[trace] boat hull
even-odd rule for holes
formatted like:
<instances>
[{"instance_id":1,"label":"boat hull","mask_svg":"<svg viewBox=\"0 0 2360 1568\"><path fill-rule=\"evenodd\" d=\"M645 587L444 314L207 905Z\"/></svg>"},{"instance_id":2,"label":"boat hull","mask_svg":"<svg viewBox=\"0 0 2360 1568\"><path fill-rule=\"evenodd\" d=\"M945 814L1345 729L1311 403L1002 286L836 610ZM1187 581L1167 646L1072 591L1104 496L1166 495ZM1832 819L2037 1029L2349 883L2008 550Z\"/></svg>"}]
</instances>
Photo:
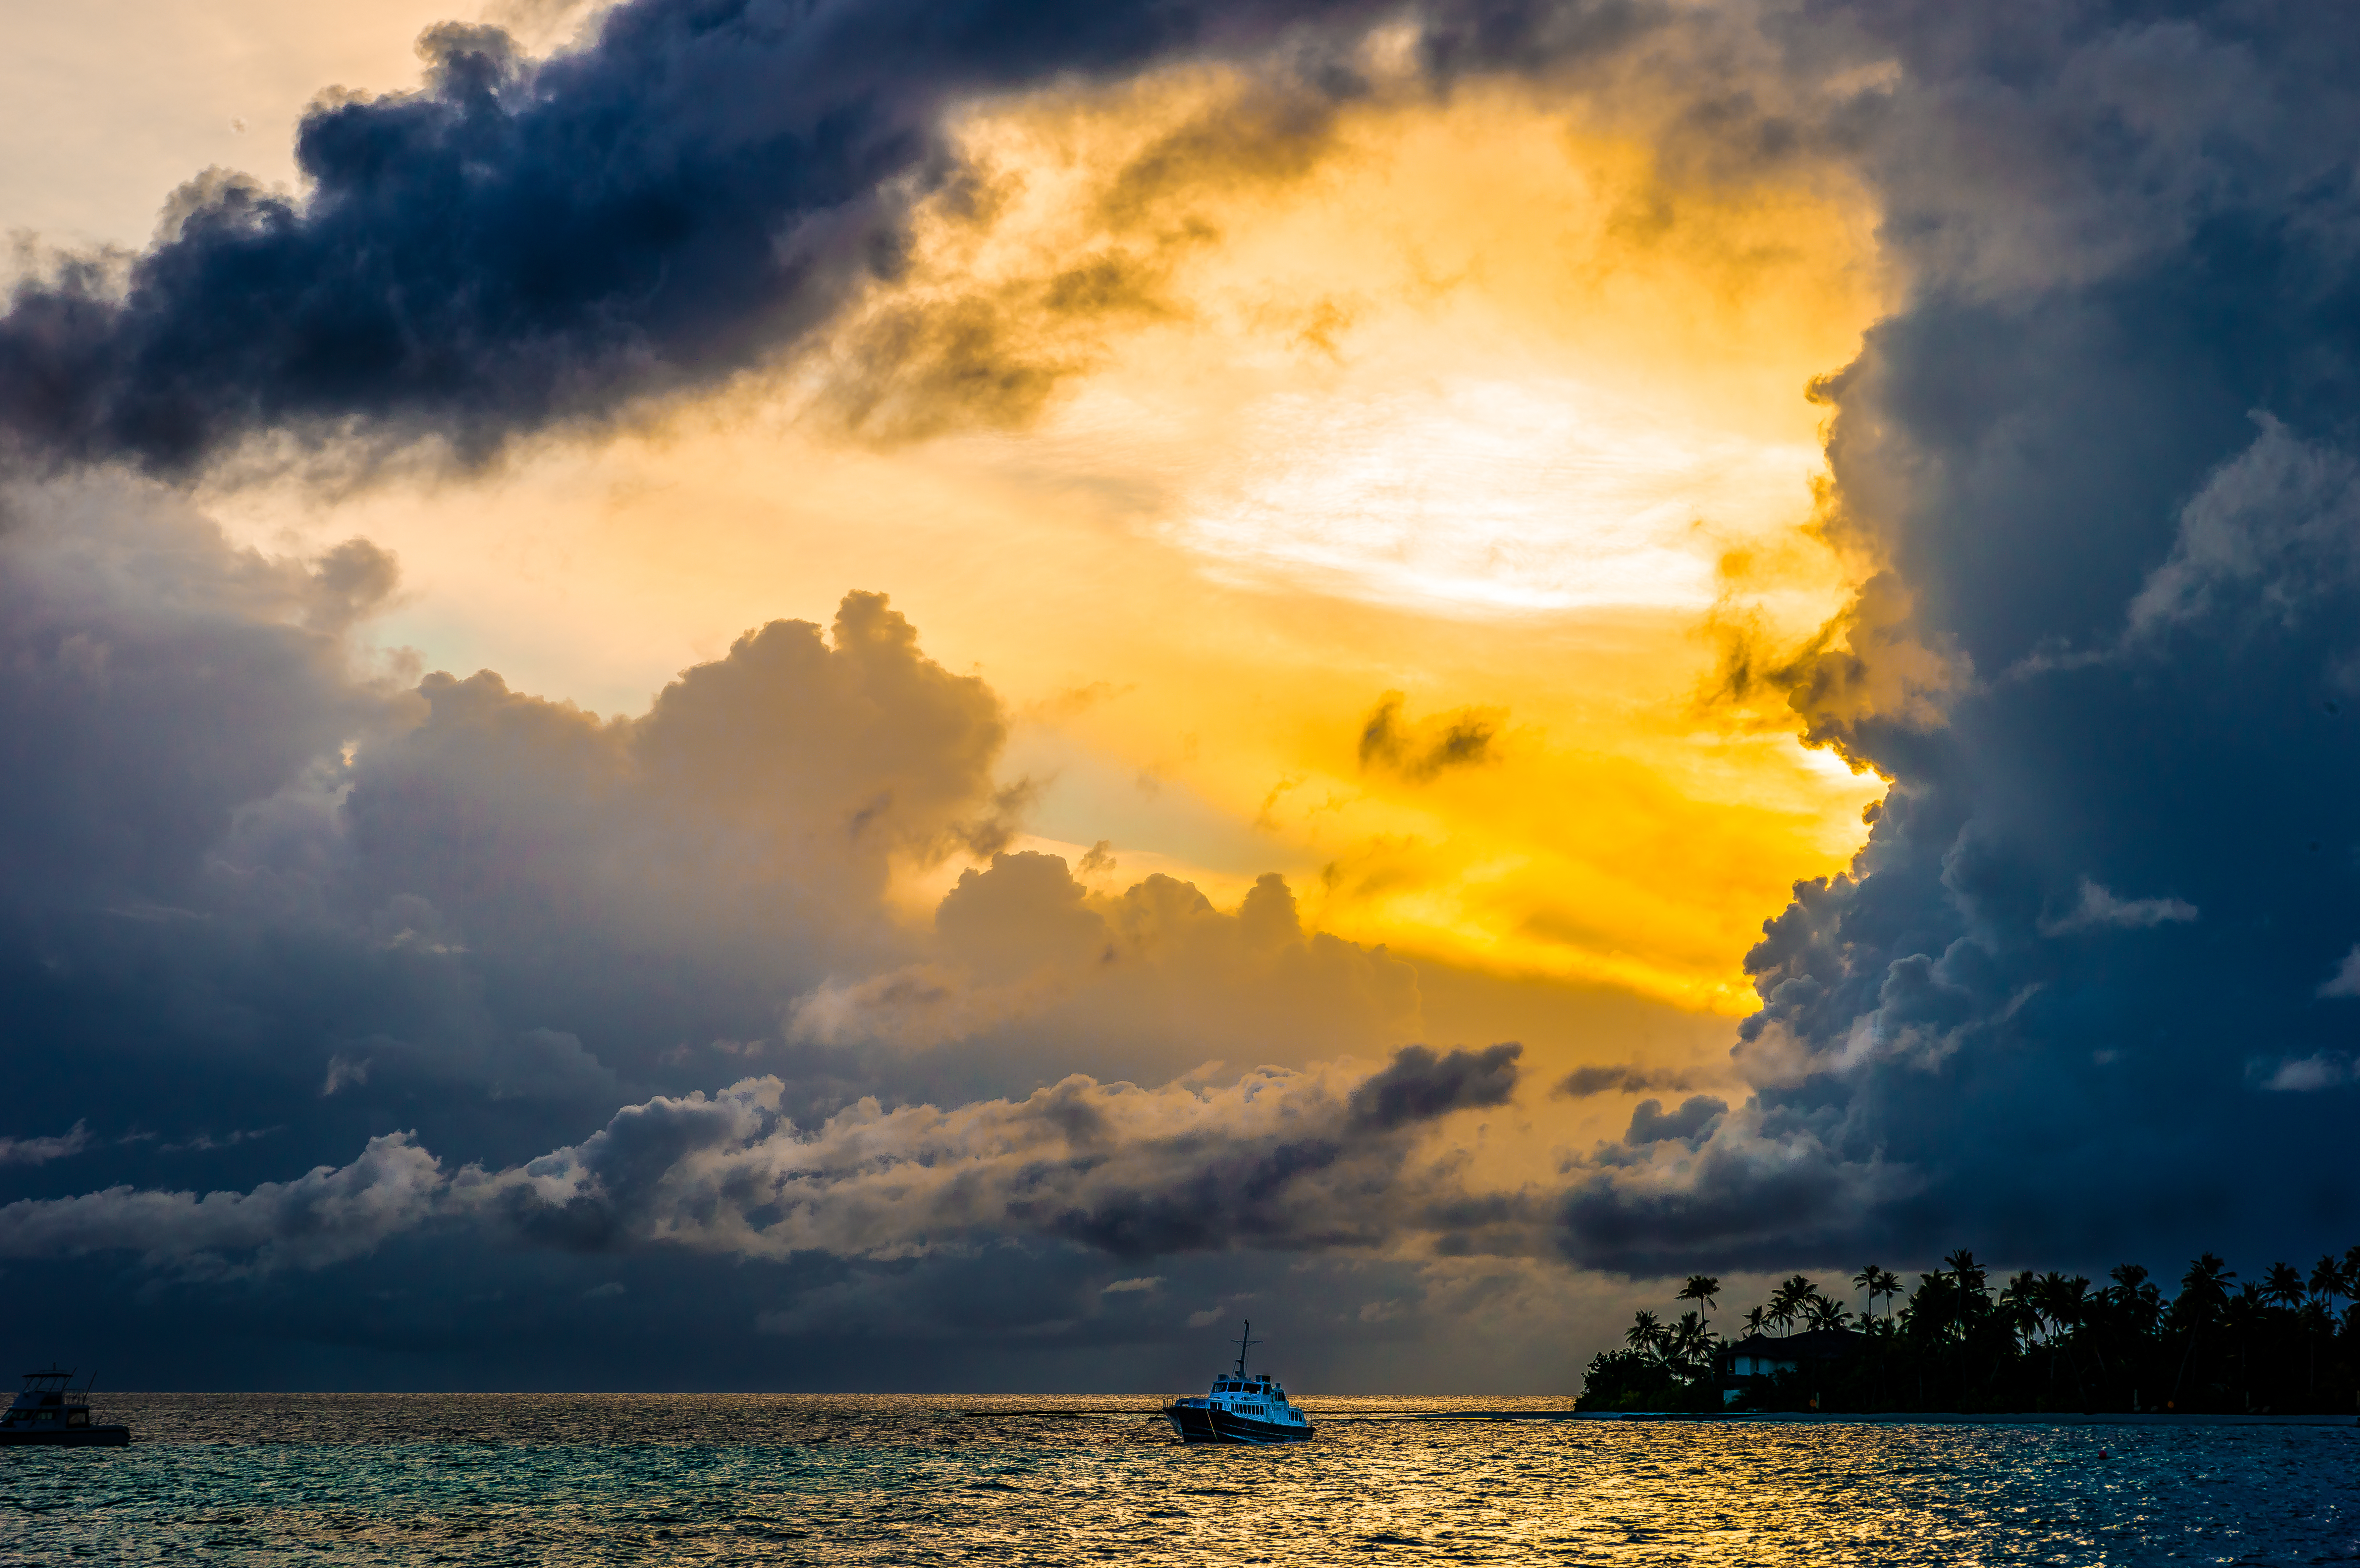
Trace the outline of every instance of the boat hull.
<instances>
[{"instance_id":1,"label":"boat hull","mask_svg":"<svg viewBox=\"0 0 2360 1568\"><path fill-rule=\"evenodd\" d=\"M1297 1425L1272 1422L1241 1415L1201 1403L1175 1402L1164 1408L1164 1414L1184 1443L1268 1445L1308 1442L1317 1429L1311 1424Z\"/></svg>"},{"instance_id":2,"label":"boat hull","mask_svg":"<svg viewBox=\"0 0 2360 1568\"><path fill-rule=\"evenodd\" d=\"M121 1425L92 1425L32 1431L0 1429L0 1446L124 1446L130 1442L130 1428Z\"/></svg>"}]
</instances>

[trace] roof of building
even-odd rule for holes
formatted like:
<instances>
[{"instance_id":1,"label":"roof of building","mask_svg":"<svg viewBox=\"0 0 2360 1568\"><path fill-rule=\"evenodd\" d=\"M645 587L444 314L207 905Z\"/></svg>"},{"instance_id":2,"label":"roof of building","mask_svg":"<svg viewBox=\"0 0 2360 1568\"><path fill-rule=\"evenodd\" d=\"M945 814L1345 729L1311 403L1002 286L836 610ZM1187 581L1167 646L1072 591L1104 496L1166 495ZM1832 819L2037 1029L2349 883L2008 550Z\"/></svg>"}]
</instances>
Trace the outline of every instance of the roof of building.
<instances>
[{"instance_id":1,"label":"roof of building","mask_svg":"<svg viewBox=\"0 0 2360 1568\"><path fill-rule=\"evenodd\" d=\"M1825 1329L1778 1336L1751 1334L1731 1345L1731 1354L1771 1360L1801 1361L1839 1359L1855 1353L1863 1335L1852 1330Z\"/></svg>"}]
</instances>

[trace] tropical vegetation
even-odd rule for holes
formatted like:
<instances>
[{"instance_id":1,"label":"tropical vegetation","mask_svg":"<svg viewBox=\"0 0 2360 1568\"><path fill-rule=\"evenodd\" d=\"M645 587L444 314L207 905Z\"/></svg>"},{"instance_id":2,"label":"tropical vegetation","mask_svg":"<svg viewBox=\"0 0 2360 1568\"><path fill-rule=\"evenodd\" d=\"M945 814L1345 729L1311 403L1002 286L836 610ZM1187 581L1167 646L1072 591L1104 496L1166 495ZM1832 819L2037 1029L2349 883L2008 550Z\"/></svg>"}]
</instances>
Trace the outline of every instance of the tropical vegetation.
<instances>
[{"instance_id":1,"label":"tropical vegetation","mask_svg":"<svg viewBox=\"0 0 2360 1568\"><path fill-rule=\"evenodd\" d=\"M2116 1266L2103 1285L2082 1276L2026 1270L1995 1281L1969 1250L1951 1253L1905 1293L1901 1276L1871 1263L1850 1277L1845 1301L1797 1273L1733 1320L1739 1337L1767 1336L1769 1355L1792 1334L1797 1367L1765 1377L1738 1377L1732 1339L1712 1327L1721 1283L1715 1276L1689 1276L1675 1300L1688 1305L1669 1321L1642 1310L1617 1348L1590 1361L1578 1407L1587 1410L1759 1410L2297 1413L2360 1411L2360 1246L2304 1269L2282 1261L2245 1280L2210 1252L2190 1263L2171 1295L2138 1264Z\"/></svg>"}]
</instances>

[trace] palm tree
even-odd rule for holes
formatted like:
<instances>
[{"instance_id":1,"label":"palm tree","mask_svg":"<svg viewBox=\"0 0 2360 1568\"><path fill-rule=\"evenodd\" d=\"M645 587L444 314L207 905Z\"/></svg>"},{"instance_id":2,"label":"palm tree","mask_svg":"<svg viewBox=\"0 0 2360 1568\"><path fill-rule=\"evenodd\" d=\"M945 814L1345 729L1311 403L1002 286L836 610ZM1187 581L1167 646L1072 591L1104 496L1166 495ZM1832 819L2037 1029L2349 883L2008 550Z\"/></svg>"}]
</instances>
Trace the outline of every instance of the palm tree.
<instances>
[{"instance_id":1,"label":"palm tree","mask_svg":"<svg viewBox=\"0 0 2360 1568\"><path fill-rule=\"evenodd\" d=\"M2108 1271L2113 1284L2098 1293L2114 1333L2144 1341L2152 1338L2161 1313L2160 1292L2143 1266L2126 1262ZM2124 1367L2130 1371L2137 1364L2135 1356ZM2102 1373L2104 1369L2103 1351L2097 1352ZM2135 1404L2139 1390L2132 1388Z\"/></svg>"},{"instance_id":2,"label":"palm tree","mask_svg":"<svg viewBox=\"0 0 2360 1568\"><path fill-rule=\"evenodd\" d=\"M1768 1315L1785 1330L1790 1328L1795 1320L1804 1312L1809 1301L1818 1293L1815 1285L1806 1277L1798 1274L1788 1279L1774 1290Z\"/></svg>"},{"instance_id":3,"label":"palm tree","mask_svg":"<svg viewBox=\"0 0 2360 1568\"><path fill-rule=\"evenodd\" d=\"M1898 1276L1871 1263L1850 1278L1866 1299L1857 1312L1797 1273L1776 1283L1769 1300L1743 1312L1743 1333L1867 1330L1852 1387L1876 1408L1887 1408L1887 1383L1914 1380L1916 1409L1930 1399L1989 1403L2021 1378L2038 1378L2046 1401L2094 1401L2127 1393L2134 1407L2154 1410L2153 1385L2164 1384L2168 1409L2313 1409L2351 1398L2352 1346L2360 1344L2360 1278L2342 1255L2323 1255L2309 1270L2278 1260L2244 1284L2220 1257L2206 1252L2189 1265L2169 1301L2144 1267L2120 1264L2099 1289L2086 1277L2026 1270L2009 1273L1995 1290L1972 1252L1960 1248L1905 1293ZM1599 1398L1626 1401L1635 1393L1706 1388L1733 1345L1714 1331L1703 1309L1716 1304L1720 1279L1699 1274L1684 1280L1677 1320L1667 1323L1652 1312L1635 1312L1625 1336L1629 1349L1598 1357ZM2175 1337L2183 1348L2171 1379L2161 1378L2161 1362ZM1940 1376L1952 1353L1958 1382L1945 1389ZM2073 1388L2061 1388L2060 1362L2072 1372ZM2308 1375L2300 1388L2292 1376L2299 1359Z\"/></svg>"},{"instance_id":4,"label":"palm tree","mask_svg":"<svg viewBox=\"0 0 2360 1568\"><path fill-rule=\"evenodd\" d=\"M2333 1254L2322 1256L2306 1281L2308 1289L2312 1295L2323 1299L2328 1310L2332 1315L2336 1298L2348 1292L2346 1271Z\"/></svg>"},{"instance_id":5,"label":"palm tree","mask_svg":"<svg viewBox=\"0 0 2360 1568\"><path fill-rule=\"evenodd\" d=\"M1806 1321L1811 1330L1840 1330L1845 1327L1852 1313L1845 1306L1822 1295L1814 1295L1806 1307Z\"/></svg>"},{"instance_id":6,"label":"palm tree","mask_svg":"<svg viewBox=\"0 0 2360 1568\"><path fill-rule=\"evenodd\" d=\"M2071 1304L2078 1301L2068 1279L2060 1272L2052 1270L2040 1276L2035 1295L2035 1303L2043 1321L2045 1336L2053 1341L2070 1326L2069 1319L2074 1315ZM2086 1290L2088 1281L2082 1280L2082 1287Z\"/></svg>"},{"instance_id":7,"label":"palm tree","mask_svg":"<svg viewBox=\"0 0 2360 1568\"><path fill-rule=\"evenodd\" d=\"M1989 1304L1985 1293L1986 1271L1977 1264L1972 1252L1962 1247L1942 1258L1956 1286L1954 1305L1960 1343L1960 1367L1961 1394L1966 1391L1968 1348L1968 1320L1971 1313L1980 1316Z\"/></svg>"},{"instance_id":8,"label":"palm tree","mask_svg":"<svg viewBox=\"0 0 2360 1568\"><path fill-rule=\"evenodd\" d=\"M1962 1342L1965 1338L1969 1317L1980 1315L1989 1305L1986 1290L1987 1273L1976 1261L1971 1250L1960 1249L1943 1258L1948 1279L1955 1290L1952 1303L1957 1331Z\"/></svg>"},{"instance_id":9,"label":"palm tree","mask_svg":"<svg viewBox=\"0 0 2360 1568\"><path fill-rule=\"evenodd\" d=\"M2182 1295L2173 1305L2191 1302L2198 1309L2216 1312L2226 1304L2229 1287L2236 1279L2235 1271L2228 1269L2223 1258L2207 1252L2192 1261L2181 1280Z\"/></svg>"},{"instance_id":10,"label":"palm tree","mask_svg":"<svg viewBox=\"0 0 2360 1568\"><path fill-rule=\"evenodd\" d=\"M1902 1284L1899 1276L1871 1262L1853 1277L1852 1282L1864 1291L1868 1309L1864 1323L1874 1333L1875 1326L1874 1313L1877 1297L1882 1294L1886 1300L1886 1318L1885 1326L1888 1333L1892 1330L1892 1299ZM1876 1399L1881 1405L1885 1397L1885 1353L1880 1345L1875 1362Z\"/></svg>"},{"instance_id":11,"label":"palm tree","mask_svg":"<svg viewBox=\"0 0 2360 1568\"><path fill-rule=\"evenodd\" d=\"M2266 1287L2260 1282L2247 1281L2228 1301L2223 1315L2227 1343L2236 1350L2237 1387L2246 1411L2254 1410L2249 1354L2254 1341L2259 1336L2258 1323L2267 1310Z\"/></svg>"},{"instance_id":12,"label":"palm tree","mask_svg":"<svg viewBox=\"0 0 2360 1568\"><path fill-rule=\"evenodd\" d=\"M1667 1335L1667 1357L1684 1378L1702 1376L1710 1367L1713 1339L1699 1313L1692 1311L1682 1314Z\"/></svg>"},{"instance_id":13,"label":"palm tree","mask_svg":"<svg viewBox=\"0 0 2360 1568\"><path fill-rule=\"evenodd\" d=\"M2192 1261L2182 1280L2181 1295L2173 1302L2174 1316L2187 1323L2188 1342L2173 1387L2172 1403L2175 1407L2202 1329L2215 1322L2225 1311L2229 1297L2229 1286L2235 1277L2223 1259L2208 1252Z\"/></svg>"},{"instance_id":14,"label":"palm tree","mask_svg":"<svg viewBox=\"0 0 2360 1568\"><path fill-rule=\"evenodd\" d=\"M2077 1276L2070 1279L2054 1270L2041 1277L2039 1296L2040 1309L2050 1326L2050 1378L2053 1383L2058 1351L2086 1320L2091 1282L2087 1278ZM2083 1388L2078 1357L2068 1348L2065 1356L2075 1376L2077 1395Z\"/></svg>"},{"instance_id":15,"label":"palm tree","mask_svg":"<svg viewBox=\"0 0 2360 1568\"><path fill-rule=\"evenodd\" d=\"M1930 1338L1950 1332L1954 1328L1957 1315L1949 1303L1953 1282L1948 1272L1938 1269L1920 1273L1918 1285L1901 1310L1903 1324L1913 1333Z\"/></svg>"},{"instance_id":16,"label":"palm tree","mask_svg":"<svg viewBox=\"0 0 2360 1568\"><path fill-rule=\"evenodd\" d=\"M2114 1267L2109 1277L2116 1282L2110 1292L2118 1306L2124 1309L2140 1333L2149 1332L2160 1309L2159 1290L2148 1280L2148 1271L2142 1266L2128 1263Z\"/></svg>"},{"instance_id":17,"label":"palm tree","mask_svg":"<svg viewBox=\"0 0 2360 1568\"><path fill-rule=\"evenodd\" d=\"M2305 1277L2299 1269L2288 1262L2280 1261L2269 1266L2260 1285L2255 1292L2260 1300L2272 1303L2296 1318L2296 1329L2307 1342L2310 1338L2309 1324L2301 1316L2301 1309L2311 1304L2311 1294ZM2307 1385L2315 1389L2315 1353L2310 1357ZM2245 1348L2240 1346L2241 1368L2245 1364Z\"/></svg>"},{"instance_id":18,"label":"palm tree","mask_svg":"<svg viewBox=\"0 0 2360 1568\"><path fill-rule=\"evenodd\" d=\"M1683 1301L1696 1301L1704 1302L1707 1307L1716 1307L1721 1282L1717 1277L1699 1275L1688 1278L1677 1299Z\"/></svg>"},{"instance_id":19,"label":"palm tree","mask_svg":"<svg viewBox=\"0 0 2360 1568\"><path fill-rule=\"evenodd\" d=\"M1870 1287L1873 1301L1874 1295L1880 1294L1885 1297L1886 1304L1886 1315L1889 1321L1892 1314L1892 1301L1902 1287L1903 1281L1897 1274L1889 1270L1878 1270L1874 1280Z\"/></svg>"},{"instance_id":20,"label":"palm tree","mask_svg":"<svg viewBox=\"0 0 2360 1568\"><path fill-rule=\"evenodd\" d=\"M2040 1291L2039 1277L2033 1271L2024 1270L2013 1275L1998 1299L2008 1328L2017 1335L2020 1349L2027 1353L2041 1331L2043 1317L2038 1305Z\"/></svg>"},{"instance_id":21,"label":"palm tree","mask_svg":"<svg viewBox=\"0 0 2360 1568\"><path fill-rule=\"evenodd\" d=\"M2317 1396L2316 1363L2319 1342L2323 1334L2333 1343L2333 1321L2327 1309L2315 1300L2309 1300L2297 1311L2297 1321L2306 1349L2306 1391L2308 1399L2315 1402Z\"/></svg>"},{"instance_id":22,"label":"palm tree","mask_svg":"<svg viewBox=\"0 0 2360 1568\"><path fill-rule=\"evenodd\" d=\"M1912 1339L1925 1342L1930 1350L1955 1326L1958 1313L1947 1302L1953 1287L1951 1276L1939 1269L1920 1273L1918 1286L1911 1293L1900 1314L1900 1331ZM1926 1397L1925 1367L1936 1358L1930 1354L1918 1358L1918 1392L1921 1402Z\"/></svg>"}]
</instances>

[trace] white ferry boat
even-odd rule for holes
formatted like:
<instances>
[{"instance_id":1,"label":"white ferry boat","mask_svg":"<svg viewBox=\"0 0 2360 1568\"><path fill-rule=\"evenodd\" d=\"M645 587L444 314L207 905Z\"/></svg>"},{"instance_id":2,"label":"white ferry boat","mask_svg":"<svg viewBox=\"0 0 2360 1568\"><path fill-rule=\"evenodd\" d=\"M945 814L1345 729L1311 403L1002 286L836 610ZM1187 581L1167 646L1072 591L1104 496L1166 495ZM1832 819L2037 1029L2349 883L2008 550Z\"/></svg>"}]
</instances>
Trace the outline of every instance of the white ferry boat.
<instances>
[{"instance_id":1,"label":"white ferry boat","mask_svg":"<svg viewBox=\"0 0 2360 1568\"><path fill-rule=\"evenodd\" d=\"M95 1376L79 1390L72 1388L73 1371L53 1366L49 1370L23 1373L25 1388L5 1410L0 1412L0 1445L119 1446L130 1442L128 1426L93 1424L88 1396Z\"/></svg>"},{"instance_id":2,"label":"white ferry boat","mask_svg":"<svg viewBox=\"0 0 2360 1568\"><path fill-rule=\"evenodd\" d=\"M1266 1374L1248 1377L1245 1353L1256 1341L1250 1337L1251 1323L1249 1319L1239 1341L1239 1355L1234 1371L1216 1377L1206 1399L1176 1399L1163 1410L1176 1433L1185 1443L1254 1444L1307 1442L1316 1431L1305 1411L1290 1403L1284 1388Z\"/></svg>"}]
</instances>

